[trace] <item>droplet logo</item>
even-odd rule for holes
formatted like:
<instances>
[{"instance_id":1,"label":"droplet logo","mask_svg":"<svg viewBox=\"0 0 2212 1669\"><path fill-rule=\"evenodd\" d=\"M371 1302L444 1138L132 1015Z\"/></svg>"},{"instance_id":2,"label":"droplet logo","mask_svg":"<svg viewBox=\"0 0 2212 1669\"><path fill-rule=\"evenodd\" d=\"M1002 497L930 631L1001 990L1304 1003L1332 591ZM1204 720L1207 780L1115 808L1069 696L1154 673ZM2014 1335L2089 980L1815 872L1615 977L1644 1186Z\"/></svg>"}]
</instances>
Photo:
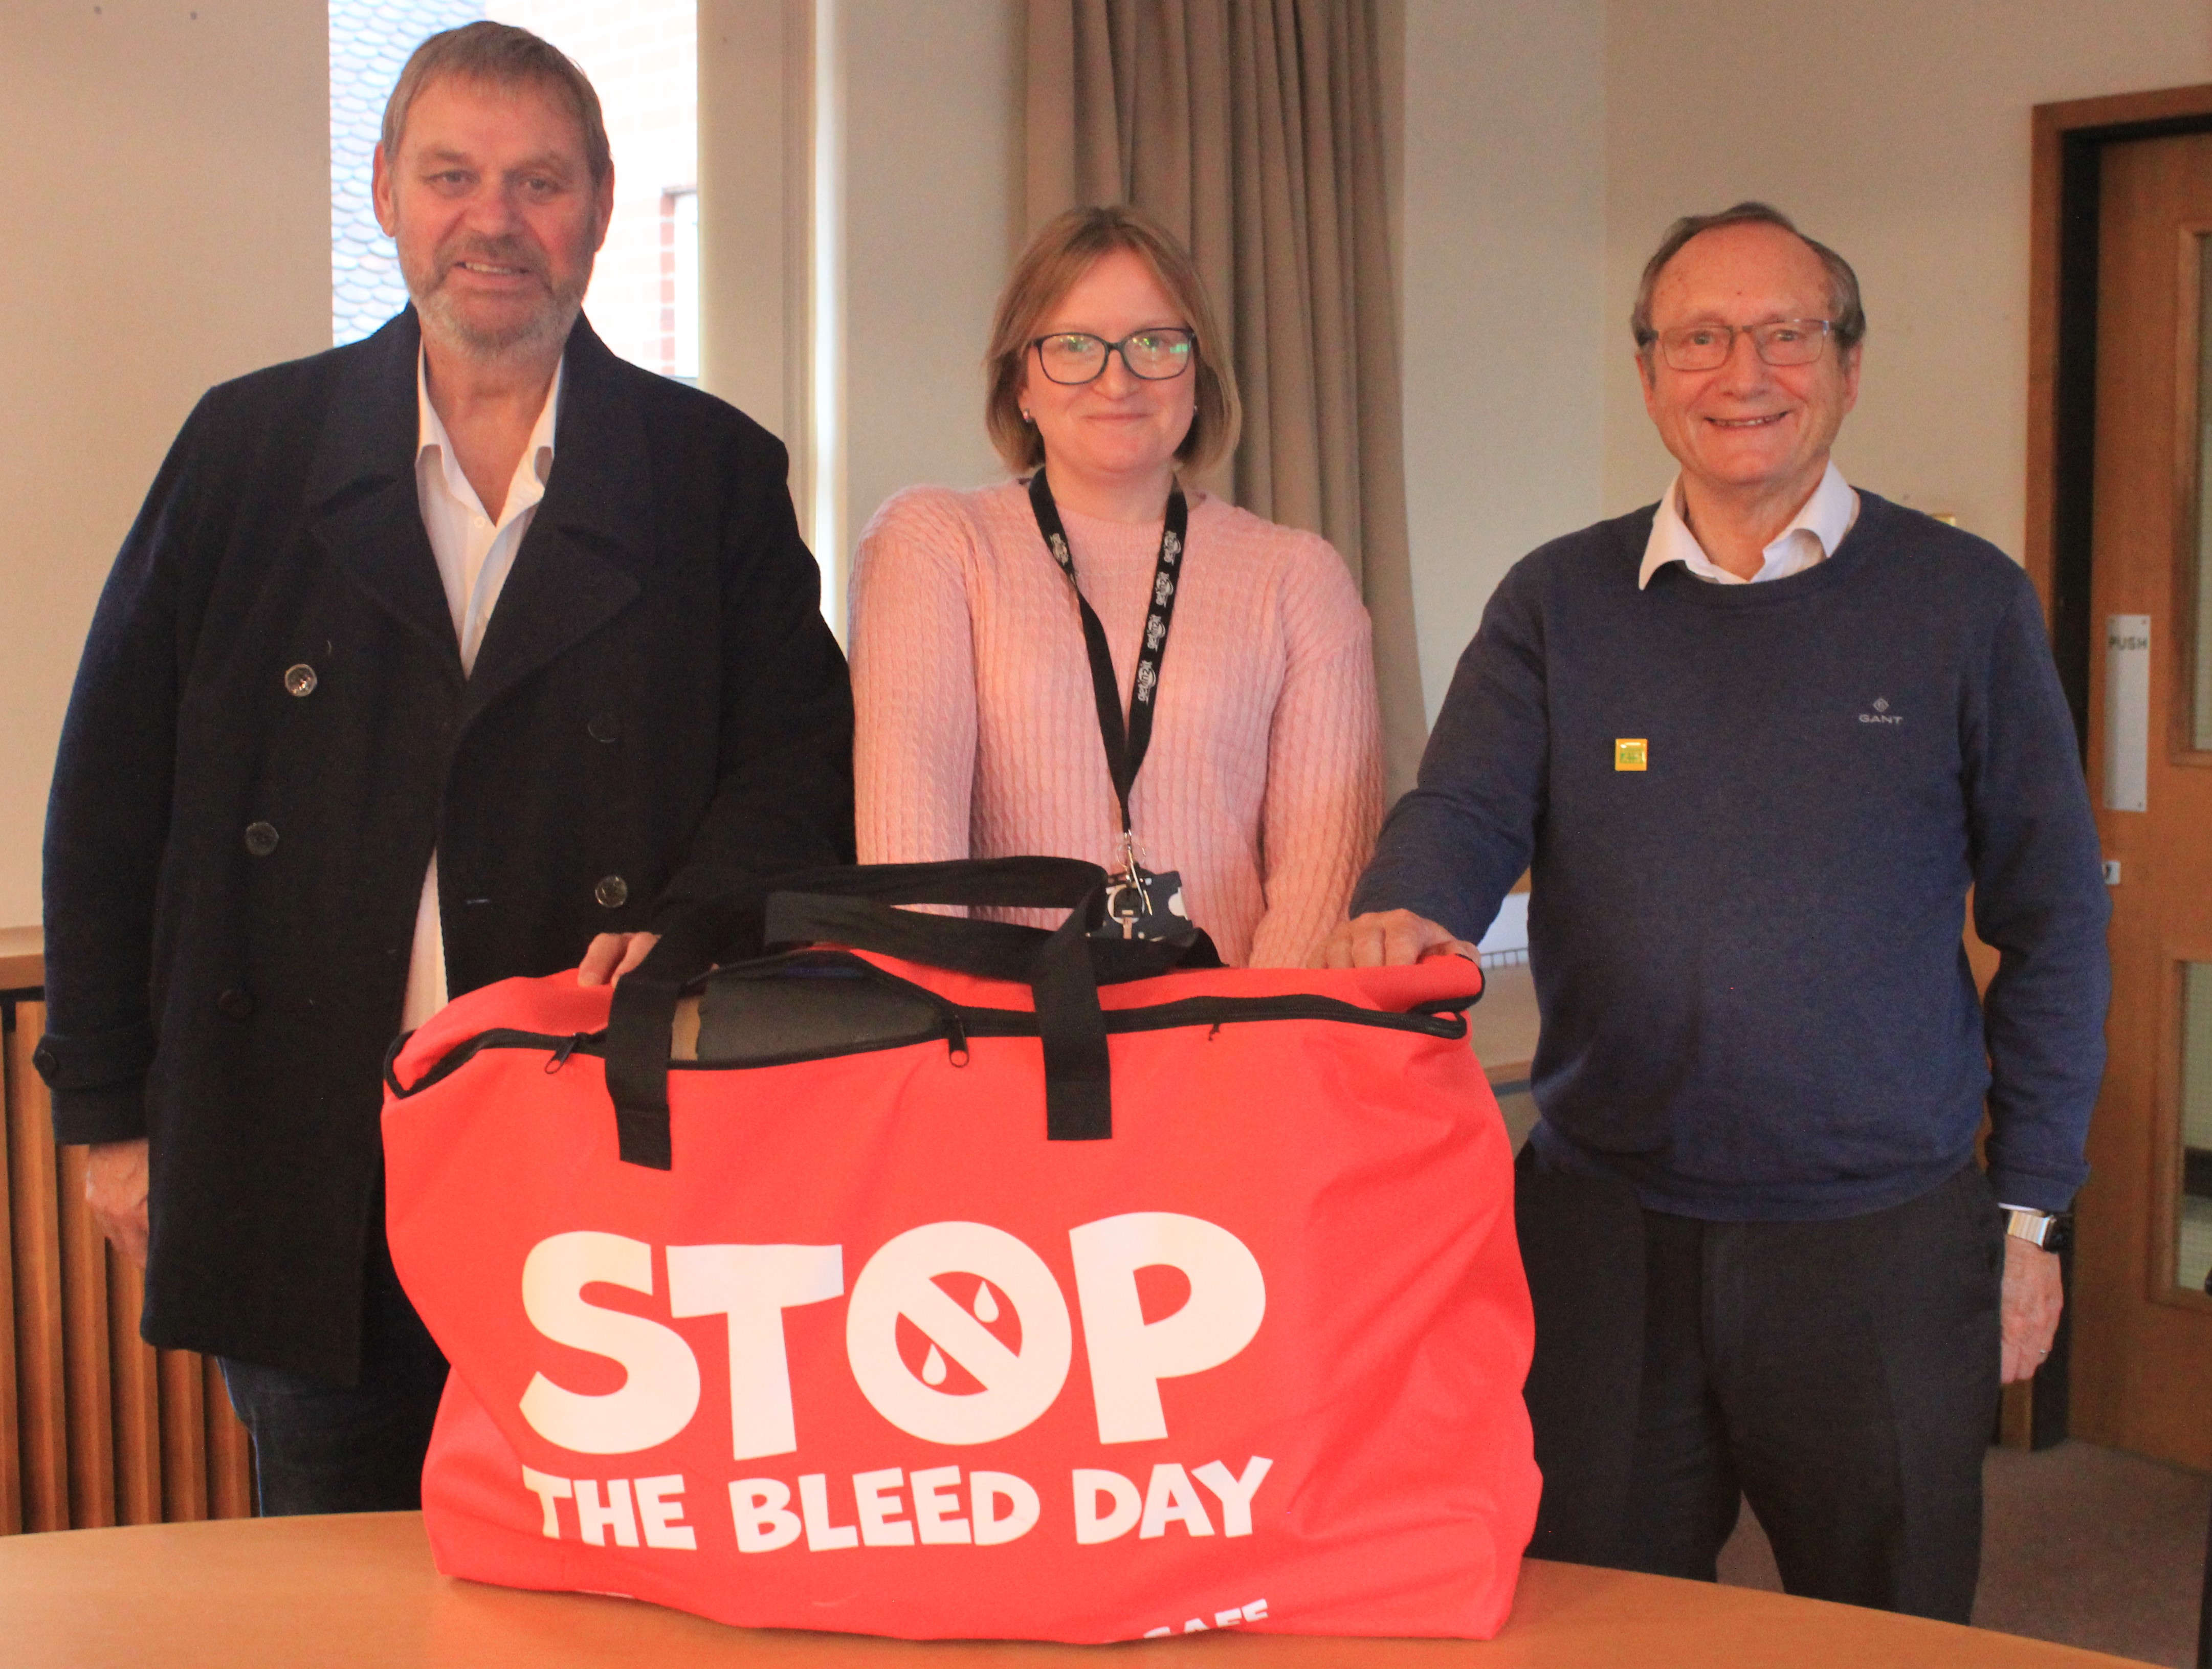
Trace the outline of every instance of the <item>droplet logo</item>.
<instances>
[{"instance_id":1,"label":"droplet logo","mask_svg":"<svg viewBox=\"0 0 2212 1669\"><path fill-rule=\"evenodd\" d=\"M847 1345L852 1369L861 1392L887 1421L914 1436L949 1445L994 1441L1024 1428L1051 1405L1065 1381L1072 1359L1072 1322L1058 1283L1042 1260L1019 1239L986 1224L948 1221L926 1225L896 1236L872 1257L852 1289L847 1319ZM927 1337L930 1346L919 1378L897 1349L901 1318ZM1012 1306L1020 1324L1020 1346L1011 1349L984 1325L1000 1313L993 1287ZM946 1273L979 1279L973 1314L936 1282ZM949 1376L948 1356L983 1389L957 1394L939 1390Z\"/></svg>"}]
</instances>

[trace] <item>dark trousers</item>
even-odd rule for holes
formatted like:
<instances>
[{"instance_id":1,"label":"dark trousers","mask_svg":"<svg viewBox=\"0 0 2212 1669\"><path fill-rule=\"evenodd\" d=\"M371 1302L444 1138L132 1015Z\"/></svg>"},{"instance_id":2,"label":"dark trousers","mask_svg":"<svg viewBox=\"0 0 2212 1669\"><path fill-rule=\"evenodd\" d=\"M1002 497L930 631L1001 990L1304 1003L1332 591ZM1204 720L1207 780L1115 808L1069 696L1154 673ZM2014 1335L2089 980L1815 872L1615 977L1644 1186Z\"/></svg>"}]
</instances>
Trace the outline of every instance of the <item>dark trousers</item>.
<instances>
[{"instance_id":1,"label":"dark trousers","mask_svg":"<svg viewBox=\"0 0 2212 1669\"><path fill-rule=\"evenodd\" d=\"M447 1362L398 1282L379 1221L374 1237L365 1293L362 1367L358 1385L343 1388L295 1373L225 1357L220 1361L234 1405L252 1436L259 1510L265 1515L405 1510L419 1508L422 1463L447 1370Z\"/></svg>"},{"instance_id":2,"label":"dark trousers","mask_svg":"<svg viewBox=\"0 0 2212 1669\"><path fill-rule=\"evenodd\" d=\"M1707 1581L1747 1497L1770 1539L1790 1593L1966 1623L1979 1573L1982 1465L1998 1396L2002 1223L1984 1178L1971 1166L1920 1197L1881 1212L1826 1222L1709 1222L1622 1206L1617 1185L1544 1176L1522 1189L1540 1360L1528 1392L1548 1497L1557 1482L1561 1502L1532 1550ZM1574 1281L1560 1279L1560 1256L1608 1271L1610 1301L1577 1307ZM1560 1254L1556 1217L1566 1212L1584 1233L1570 1254ZM1609 1416L1592 1411L1590 1392L1609 1391Z\"/></svg>"}]
</instances>

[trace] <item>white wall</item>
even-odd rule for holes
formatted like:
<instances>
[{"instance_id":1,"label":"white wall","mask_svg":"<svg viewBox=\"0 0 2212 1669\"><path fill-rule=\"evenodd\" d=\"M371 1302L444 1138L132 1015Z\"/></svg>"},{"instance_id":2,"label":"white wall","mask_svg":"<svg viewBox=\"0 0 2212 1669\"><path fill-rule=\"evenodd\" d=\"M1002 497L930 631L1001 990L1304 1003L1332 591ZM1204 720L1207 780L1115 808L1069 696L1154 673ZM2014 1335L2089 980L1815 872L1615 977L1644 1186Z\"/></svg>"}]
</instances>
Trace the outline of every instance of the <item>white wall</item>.
<instances>
[{"instance_id":1,"label":"white wall","mask_svg":"<svg viewBox=\"0 0 2212 1669\"><path fill-rule=\"evenodd\" d=\"M846 129L843 174L845 487L842 557L846 560L868 519L891 492L918 482L973 487L1005 475L983 433L981 367L993 308L1012 256L1021 170L1022 0L836 0Z\"/></svg>"},{"instance_id":2,"label":"white wall","mask_svg":"<svg viewBox=\"0 0 2212 1669\"><path fill-rule=\"evenodd\" d=\"M39 920L39 850L54 746L93 606L116 551L176 429L205 387L261 366L326 348L331 338L328 47L324 8L292 0L6 0L0 11L0 926Z\"/></svg>"},{"instance_id":3,"label":"white wall","mask_svg":"<svg viewBox=\"0 0 2212 1669\"><path fill-rule=\"evenodd\" d=\"M805 509L805 437L806 192L811 132L811 72L807 0L698 0L698 164L701 196L702 387L735 405L785 440L792 458L794 493Z\"/></svg>"},{"instance_id":4,"label":"white wall","mask_svg":"<svg viewBox=\"0 0 2212 1669\"><path fill-rule=\"evenodd\" d=\"M1406 467L1418 632L1429 715L1432 720L1488 595L1508 566L1538 544L1597 518L1601 472L1601 347L1605 239L1604 0L1405 0L1401 265Z\"/></svg>"},{"instance_id":5,"label":"white wall","mask_svg":"<svg viewBox=\"0 0 2212 1669\"><path fill-rule=\"evenodd\" d=\"M1625 318L1640 267L1671 218L1753 196L1770 199L1850 259L1860 275L1871 322L1861 398L1838 446L1838 462L1856 482L1923 509L1956 512L1962 525L2021 556L2024 521L2031 107L2040 102L2212 80L2212 8L2195 0L1834 0L1823 6L1778 6L1766 0L1610 4L1607 24L1606 506L1613 514L1655 498L1672 473L1637 396Z\"/></svg>"}]
</instances>

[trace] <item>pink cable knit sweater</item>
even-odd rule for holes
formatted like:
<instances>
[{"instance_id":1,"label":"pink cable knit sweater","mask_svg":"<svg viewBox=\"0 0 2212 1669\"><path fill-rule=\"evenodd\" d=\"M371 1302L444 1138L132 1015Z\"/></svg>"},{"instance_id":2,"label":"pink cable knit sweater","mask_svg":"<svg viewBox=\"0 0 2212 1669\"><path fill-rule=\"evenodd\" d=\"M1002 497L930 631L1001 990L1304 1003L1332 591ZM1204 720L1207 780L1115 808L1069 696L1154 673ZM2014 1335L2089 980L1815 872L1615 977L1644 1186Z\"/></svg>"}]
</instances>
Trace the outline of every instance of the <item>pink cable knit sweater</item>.
<instances>
[{"instance_id":1,"label":"pink cable knit sweater","mask_svg":"<svg viewBox=\"0 0 2212 1669\"><path fill-rule=\"evenodd\" d=\"M1375 840L1381 814L1380 740L1368 619L1341 558L1319 536L1279 527L1202 493L1192 495L1188 547L1151 747L1132 796L1134 831L1148 868L1181 872L1190 914L1232 965L1296 966L1342 915ZM1041 539L1024 488L1012 483L974 492L912 488L887 501L863 534L852 579L849 644L858 719L855 758L859 857L866 863L1035 854L1080 856L1110 867L1119 854L1118 819L1074 599ZM1109 640L1125 713L1162 525L1126 526L1061 509L1078 574Z\"/></svg>"}]
</instances>

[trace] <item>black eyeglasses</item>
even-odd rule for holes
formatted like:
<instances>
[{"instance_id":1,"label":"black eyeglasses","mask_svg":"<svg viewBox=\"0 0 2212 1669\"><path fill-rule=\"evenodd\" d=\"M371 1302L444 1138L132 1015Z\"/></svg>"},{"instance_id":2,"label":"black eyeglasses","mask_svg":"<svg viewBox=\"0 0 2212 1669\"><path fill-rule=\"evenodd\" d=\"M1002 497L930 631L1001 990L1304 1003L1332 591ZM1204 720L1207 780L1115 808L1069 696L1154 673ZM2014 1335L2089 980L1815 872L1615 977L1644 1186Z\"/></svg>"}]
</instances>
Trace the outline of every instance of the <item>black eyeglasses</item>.
<instances>
[{"instance_id":1,"label":"black eyeglasses","mask_svg":"<svg viewBox=\"0 0 2212 1669\"><path fill-rule=\"evenodd\" d=\"M1103 375L1110 354L1119 351L1127 369L1139 380L1170 381L1187 372L1194 356L1194 335L1183 327L1152 327L1111 342L1086 332L1062 332L1036 338L1030 344L1046 377L1054 383L1071 386L1086 384Z\"/></svg>"},{"instance_id":2,"label":"black eyeglasses","mask_svg":"<svg viewBox=\"0 0 2212 1669\"><path fill-rule=\"evenodd\" d=\"M1832 321L1817 319L1799 319L1740 326L1713 323L1691 325L1659 332L1656 338L1668 366L1678 371L1702 371L1717 369L1728 361L1738 333L1750 336L1759 358L1770 366L1794 366L1816 362L1834 327Z\"/></svg>"}]
</instances>

